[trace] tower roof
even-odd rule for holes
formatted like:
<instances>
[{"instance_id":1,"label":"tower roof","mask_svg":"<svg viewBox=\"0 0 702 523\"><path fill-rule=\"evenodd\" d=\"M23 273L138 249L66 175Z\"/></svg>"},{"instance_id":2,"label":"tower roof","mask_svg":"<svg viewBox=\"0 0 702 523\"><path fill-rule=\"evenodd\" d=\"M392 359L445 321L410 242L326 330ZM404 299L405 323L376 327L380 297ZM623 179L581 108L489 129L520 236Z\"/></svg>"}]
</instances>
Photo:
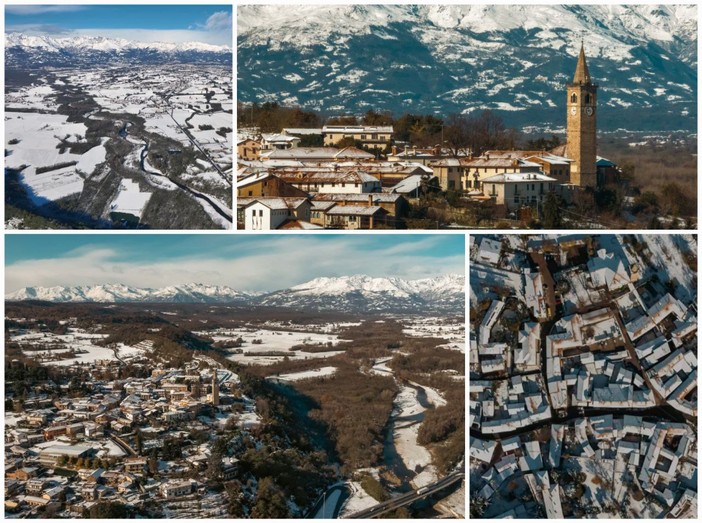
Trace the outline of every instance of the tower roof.
<instances>
[{"instance_id":1,"label":"tower roof","mask_svg":"<svg viewBox=\"0 0 702 523\"><path fill-rule=\"evenodd\" d=\"M591 84L591 79L588 68L583 43L581 46L575 73L573 80L573 84Z\"/></svg>"}]
</instances>

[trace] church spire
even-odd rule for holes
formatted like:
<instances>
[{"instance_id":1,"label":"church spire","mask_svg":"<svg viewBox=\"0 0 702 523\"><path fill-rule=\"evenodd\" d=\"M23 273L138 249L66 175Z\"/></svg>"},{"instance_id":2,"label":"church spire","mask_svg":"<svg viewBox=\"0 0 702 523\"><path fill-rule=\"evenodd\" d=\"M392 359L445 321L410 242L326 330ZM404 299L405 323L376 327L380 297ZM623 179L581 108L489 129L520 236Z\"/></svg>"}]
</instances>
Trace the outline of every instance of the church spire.
<instances>
[{"instance_id":1,"label":"church spire","mask_svg":"<svg viewBox=\"0 0 702 523\"><path fill-rule=\"evenodd\" d=\"M576 69L575 74L573 80L573 84L591 84L591 79L586 60L584 49L584 45L581 41L581 47L579 55Z\"/></svg>"}]
</instances>

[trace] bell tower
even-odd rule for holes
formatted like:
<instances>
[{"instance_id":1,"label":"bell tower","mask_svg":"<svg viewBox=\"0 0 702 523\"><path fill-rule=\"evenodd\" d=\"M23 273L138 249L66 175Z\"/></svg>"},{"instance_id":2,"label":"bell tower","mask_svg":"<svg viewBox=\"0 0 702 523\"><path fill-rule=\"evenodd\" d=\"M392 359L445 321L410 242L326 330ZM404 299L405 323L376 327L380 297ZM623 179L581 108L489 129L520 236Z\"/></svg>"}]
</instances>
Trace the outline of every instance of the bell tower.
<instances>
[{"instance_id":1,"label":"bell tower","mask_svg":"<svg viewBox=\"0 0 702 523\"><path fill-rule=\"evenodd\" d=\"M573 160L570 171L570 183L583 187L595 187L597 183L596 155L597 151L596 122L597 85L592 83L588 68L583 44L581 46L573 82L567 85L567 138L566 156Z\"/></svg>"}]
</instances>

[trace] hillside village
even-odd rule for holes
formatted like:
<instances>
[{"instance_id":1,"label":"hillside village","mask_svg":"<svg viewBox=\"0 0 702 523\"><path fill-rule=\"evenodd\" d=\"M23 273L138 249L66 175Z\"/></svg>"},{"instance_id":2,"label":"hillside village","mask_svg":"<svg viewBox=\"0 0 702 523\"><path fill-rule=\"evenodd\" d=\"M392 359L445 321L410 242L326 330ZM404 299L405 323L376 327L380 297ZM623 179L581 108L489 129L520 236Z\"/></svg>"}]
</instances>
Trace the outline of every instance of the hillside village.
<instances>
[{"instance_id":1,"label":"hillside village","mask_svg":"<svg viewBox=\"0 0 702 523\"><path fill-rule=\"evenodd\" d=\"M488 517L695 517L697 502L697 364L696 241L693 236L569 236L474 237L471 249L470 427L472 515Z\"/></svg>"},{"instance_id":2,"label":"hillside village","mask_svg":"<svg viewBox=\"0 0 702 523\"><path fill-rule=\"evenodd\" d=\"M642 227L640 212L645 208L634 196L617 195L625 173L614 161L598 156L597 121L597 86L589 73L585 49L581 47L572 81L566 85L566 142L556 138L531 141L522 149L501 120L487 111L469 123L454 118L427 126L440 125L437 145L424 147L397 138L393 125L379 125L388 119L371 111L361 120L354 117L331 118L322 127L283 127L272 133L240 126L237 141L238 173L238 198L237 221L240 228L260 230L277 229L318 229L435 228L480 226L561 227L582 228L584 224L598 229L609 224L597 212L618 207L616 219ZM684 223L678 216L660 218L676 227ZM469 136L484 128L481 139ZM247 107L241 106L240 113L247 115Z\"/></svg>"},{"instance_id":3,"label":"hillside village","mask_svg":"<svg viewBox=\"0 0 702 523\"><path fill-rule=\"evenodd\" d=\"M37 380L28 393L6 400L6 513L18 517L36 517L40 514L64 517L108 517L99 512L112 504L160 517L222 517L228 514L226 501L207 491L212 480L229 481L239 475L238 461L225 446L212 447L209 434L236 429L238 434L236 442L240 450L246 448L250 430L261 423L253 400L242 394L238 377L207 356L195 355L191 363L180 369L159 365L154 368L142 354L145 347L135 347L132 355L126 358L133 372L131 377L119 377L125 360L111 359L69 364L62 367L68 376L64 381ZM25 365L16 359L7 371L11 375L22 373ZM112 517L126 517L113 512Z\"/></svg>"}]
</instances>

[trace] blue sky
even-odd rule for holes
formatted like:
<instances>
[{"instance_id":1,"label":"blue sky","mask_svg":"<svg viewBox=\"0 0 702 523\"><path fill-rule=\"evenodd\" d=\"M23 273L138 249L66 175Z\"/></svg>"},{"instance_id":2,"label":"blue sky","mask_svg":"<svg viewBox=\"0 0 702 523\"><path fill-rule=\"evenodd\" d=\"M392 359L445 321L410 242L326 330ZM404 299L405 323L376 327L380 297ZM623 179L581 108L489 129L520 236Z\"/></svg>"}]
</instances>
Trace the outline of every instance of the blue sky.
<instances>
[{"instance_id":1,"label":"blue sky","mask_svg":"<svg viewBox=\"0 0 702 523\"><path fill-rule=\"evenodd\" d=\"M75 35L115 37L141 41L158 41L173 42L196 41L220 45L232 45L232 9L230 5L7 5L5 9L6 32L18 31L36 35L67 36Z\"/></svg>"},{"instance_id":2,"label":"blue sky","mask_svg":"<svg viewBox=\"0 0 702 523\"><path fill-rule=\"evenodd\" d=\"M465 261L464 235L413 234L409 235L233 235L143 234L17 235L6 235L5 253L6 269L5 289L9 293L28 286L83 285L118 283L142 287L159 287L193 282L226 285L242 290L258 291L285 288L317 277L362 274L373 276L395 276L411 279L451 273L464 273Z\"/></svg>"}]
</instances>

